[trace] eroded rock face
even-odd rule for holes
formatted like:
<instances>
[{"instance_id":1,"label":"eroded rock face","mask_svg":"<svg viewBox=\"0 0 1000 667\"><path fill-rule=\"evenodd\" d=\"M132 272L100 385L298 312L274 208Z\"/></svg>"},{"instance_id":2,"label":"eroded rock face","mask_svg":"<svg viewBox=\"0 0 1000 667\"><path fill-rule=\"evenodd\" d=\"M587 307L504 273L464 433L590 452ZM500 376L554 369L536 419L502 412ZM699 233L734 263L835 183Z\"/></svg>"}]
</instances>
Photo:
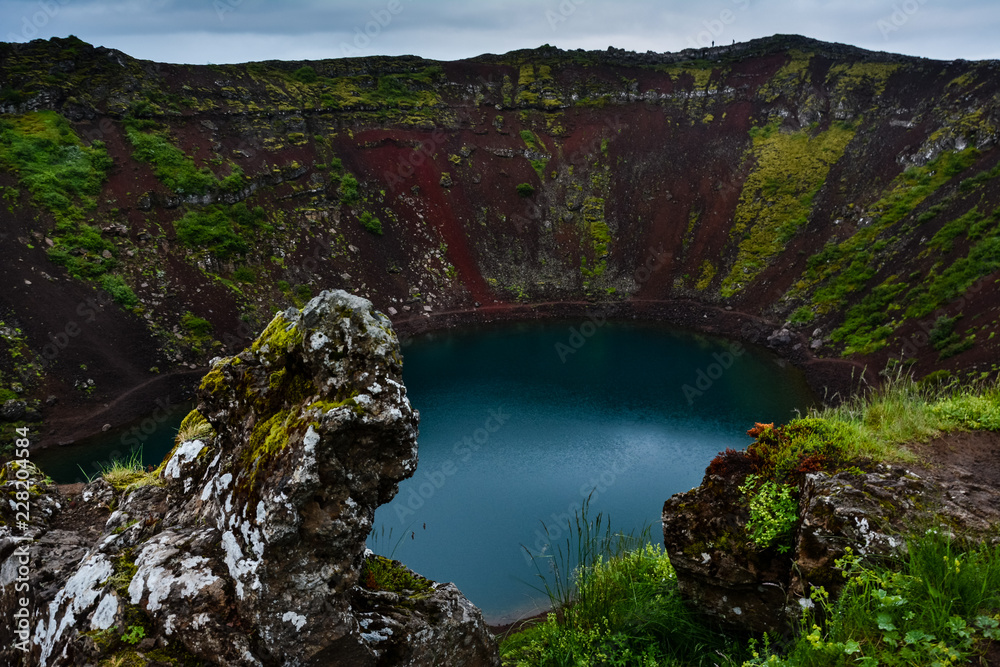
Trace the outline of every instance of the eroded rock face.
<instances>
[{"instance_id":1,"label":"eroded rock face","mask_svg":"<svg viewBox=\"0 0 1000 667\"><path fill-rule=\"evenodd\" d=\"M87 487L79 500L88 511L108 516L99 536L78 561L69 557L44 595L36 584L32 601L32 665L90 664L111 653L136 652L147 660L178 660L177 664L264 665L498 665L496 646L477 609L452 585L429 582L424 591L368 590L358 584L366 556L365 542L377 506L393 498L399 481L413 474L417 463L417 418L401 382L401 360L390 322L367 301L339 291L322 293L303 309L278 314L256 343L239 355L216 361L200 386L198 412L185 421L189 437L180 442L148 486L114 495L103 482ZM146 637L123 643L117 636L132 627L141 627ZM37 542L30 547L35 563L46 559ZM5 574L14 554L5 548ZM34 536L44 538L49 526L42 525Z\"/></svg>"},{"instance_id":2,"label":"eroded rock face","mask_svg":"<svg viewBox=\"0 0 1000 667\"><path fill-rule=\"evenodd\" d=\"M813 586L822 586L835 596L845 582L834 562L845 555L848 546L857 555L878 558L906 549L906 535L931 527L971 536L988 534L1000 521L1000 491L949 475L927 472L915 473L903 467L880 465L870 472L809 473L799 487L799 521L791 550L781 555L776 548L760 549L747 539L748 510L739 489L744 475L725 476L707 475L699 487L672 497L663 506L664 543L677 573L680 590L703 612L733 626L756 632L782 632L801 617L801 601Z\"/></svg>"}]
</instances>

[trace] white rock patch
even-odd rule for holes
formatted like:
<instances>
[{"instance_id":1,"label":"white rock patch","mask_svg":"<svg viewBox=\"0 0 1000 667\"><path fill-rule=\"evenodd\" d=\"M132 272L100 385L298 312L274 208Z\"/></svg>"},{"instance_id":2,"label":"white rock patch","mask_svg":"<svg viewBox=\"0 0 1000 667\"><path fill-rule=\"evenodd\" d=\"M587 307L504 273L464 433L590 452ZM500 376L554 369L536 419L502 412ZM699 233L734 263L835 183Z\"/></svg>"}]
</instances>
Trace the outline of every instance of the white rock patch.
<instances>
[{"instance_id":1,"label":"white rock patch","mask_svg":"<svg viewBox=\"0 0 1000 667\"><path fill-rule=\"evenodd\" d=\"M164 473L168 478L178 479L181 475L181 470L184 465L193 461L205 448L205 444L200 440L195 440L191 441L186 441L180 444L174 454L168 462L164 469Z\"/></svg>"},{"instance_id":2,"label":"white rock patch","mask_svg":"<svg viewBox=\"0 0 1000 667\"><path fill-rule=\"evenodd\" d=\"M116 596L112 594L107 594L101 601L91 620L91 628L98 630L104 630L110 627L113 623L119 607Z\"/></svg>"},{"instance_id":3,"label":"white rock patch","mask_svg":"<svg viewBox=\"0 0 1000 667\"><path fill-rule=\"evenodd\" d=\"M306 617L295 613L291 611L287 611L282 617L282 621L289 622L295 625L296 631L300 631L307 621Z\"/></svg>"}]
</instances>

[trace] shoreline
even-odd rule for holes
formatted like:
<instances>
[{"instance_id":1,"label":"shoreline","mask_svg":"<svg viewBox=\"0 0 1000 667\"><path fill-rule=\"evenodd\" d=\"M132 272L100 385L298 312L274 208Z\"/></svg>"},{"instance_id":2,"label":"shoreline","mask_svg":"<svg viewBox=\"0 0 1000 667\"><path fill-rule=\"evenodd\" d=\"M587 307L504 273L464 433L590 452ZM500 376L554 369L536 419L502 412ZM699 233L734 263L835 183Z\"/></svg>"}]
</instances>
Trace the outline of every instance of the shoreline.
<instances>
[{"instance_id":1,"label":"shoreline","mask_svg":"<svg viewBox=\"0 0 1000 667\"><path fill-rule=\"evenodd\" d=\"M793 330L789 330L792 338L787 344L771 345L766 339L775 331L782 328L782 324L736 310L709 305L691 300L629 300L618 302L564 301L529 303L497 303L474 308L447 310L393 320L393 326L403 346L405 340L421 335L463 327L470 327L501 323L578 319L581 323L605 318L610 321L640 322L673 326L697 333L712 335L763 348L792 364L802 372L811 390L823 401L836 401L836 396L848 396L867 384L874 385L878 383L877 375L860 362L845 359L817 357L810 352L808 339Z\"/></svg>"},{"instance_id":2,"label":"shoreline","mask_svg":"<svg viewBox=\"0 0 1000 667\"><path fill-rule=\"evenodd\" d=\"M877 384L877 377L858 362L842 359L817 358L809 351L808 340L792 329L789 343L777 345L768 344L767 338L782 325L766 318L690 300L633 300L609 302L589 301L562 301L527 303L499 302L472 308L459 308L403 317L401 313L390 317L402 348L414 337L458 328L506 323L557 320L640 322L673 326L693 332L717 336L763 348L792 364L802 372L810 388L819 400L826 402L852 394L866 383ZM191 397L199 381L208 370L206 366L197 369L172 371L129 389L99 410L82 406L60 411L45 419L45 431L32 447L32 451L71 446L100 434L105 424L116 430L148 415L150 405L163 398L178 403Z\"/></svg>"}]
</instances>

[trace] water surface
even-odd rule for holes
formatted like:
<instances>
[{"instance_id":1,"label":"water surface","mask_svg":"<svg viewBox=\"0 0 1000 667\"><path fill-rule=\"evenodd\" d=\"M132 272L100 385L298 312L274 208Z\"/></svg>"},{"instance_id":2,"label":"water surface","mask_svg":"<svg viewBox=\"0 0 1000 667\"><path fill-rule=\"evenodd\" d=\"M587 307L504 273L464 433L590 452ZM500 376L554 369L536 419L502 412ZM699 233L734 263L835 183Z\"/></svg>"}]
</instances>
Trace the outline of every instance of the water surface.
<instances>
[{"instance_id":1,"label":"water surface","mask_svg":"<svg viewBox=\"0 0 1000 667\"><path fill-rule=\"evenodd\" d=\"M553 538L590 495L590 514L603 512L615 526L627 531L651 524L654 540L659 537L661 506L670 495L699 485L707 462L726 447L740 448L751 442L744 432L756 422L786 421L814 400L800 372L781 359L759 349L733 348L731 342L655 325L612 323L599 326L585 321L524 324L428 335L404 347L404 379L412 404L420 411L419 464L414 478L402 482L396 499L376 512L376 551L393 556L430 579L454 582L494 622L544 608L544 596L530 587L539 582L525 548L536 553L550 550L541 522L546 522Z\"/></svg>"}]
</instances>

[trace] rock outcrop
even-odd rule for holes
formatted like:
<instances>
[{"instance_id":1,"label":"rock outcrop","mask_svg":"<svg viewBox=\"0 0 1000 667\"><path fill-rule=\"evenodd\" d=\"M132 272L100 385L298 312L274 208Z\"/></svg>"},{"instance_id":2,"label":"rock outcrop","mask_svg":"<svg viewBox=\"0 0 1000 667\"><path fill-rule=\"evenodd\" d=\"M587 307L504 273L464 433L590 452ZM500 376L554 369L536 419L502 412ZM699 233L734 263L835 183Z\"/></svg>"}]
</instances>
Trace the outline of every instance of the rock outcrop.
<instances>
[{"instance_id":1,"label":"rock outcrop","mask_svg":"<svg viewBox=\"0 0 1000 667\"><path fill-rule=\"evenodd\" d=\"M4 613L9 618L20 608L18 597L27 596L30 654L11 648L20 638L3 636L3 664L84 665L115 657L137 664L297 665L498 665L496 646L479 612L453 585L430 582L395 563L374 556L364 548L376 507L394 497L399 481L413 474L417 463L417 416L401 383L401 356L389 321L365 300L340 291L323 293L302 309L279 313L252 346L236 356L216 360L200 385L198 407L182 424L177 445L157 471L138 477L122 492L101 480L87 486L71 508L31 468L28 483L36 518L21 544L13 537L11 516L0 530ZM22 553L28 561L26 593L12 594ZM10 467L5 479L15 480L17 471Z\"/></svg>"},{"instance_id":2,"label":"rock outcrop","mask_svg":"<svg viewBox=\"0 0 1000 667\"><path fill-rule=\"evenodd\" d=\"M850 548L857 555L875 560L906 549L906 536L922 529L935 528L967 536L986 535L1000 523L1000 490L955 477L954 470L940 475L932 471L913 472L901 466L879 465L869 471L817 472L806 474L798 489L799 519L790 551L783 554L774 547L760 549L747 538L748 508L740 489L746 473L707 474L699 488L673 496L665 503L662 517L665 546L677 574L680 590L698 609L728 625L755 632L782 632L800 618L802 601L814 586L822 586L835 597L845 581L835 563Z\"/></svg>"}]
</instances>

